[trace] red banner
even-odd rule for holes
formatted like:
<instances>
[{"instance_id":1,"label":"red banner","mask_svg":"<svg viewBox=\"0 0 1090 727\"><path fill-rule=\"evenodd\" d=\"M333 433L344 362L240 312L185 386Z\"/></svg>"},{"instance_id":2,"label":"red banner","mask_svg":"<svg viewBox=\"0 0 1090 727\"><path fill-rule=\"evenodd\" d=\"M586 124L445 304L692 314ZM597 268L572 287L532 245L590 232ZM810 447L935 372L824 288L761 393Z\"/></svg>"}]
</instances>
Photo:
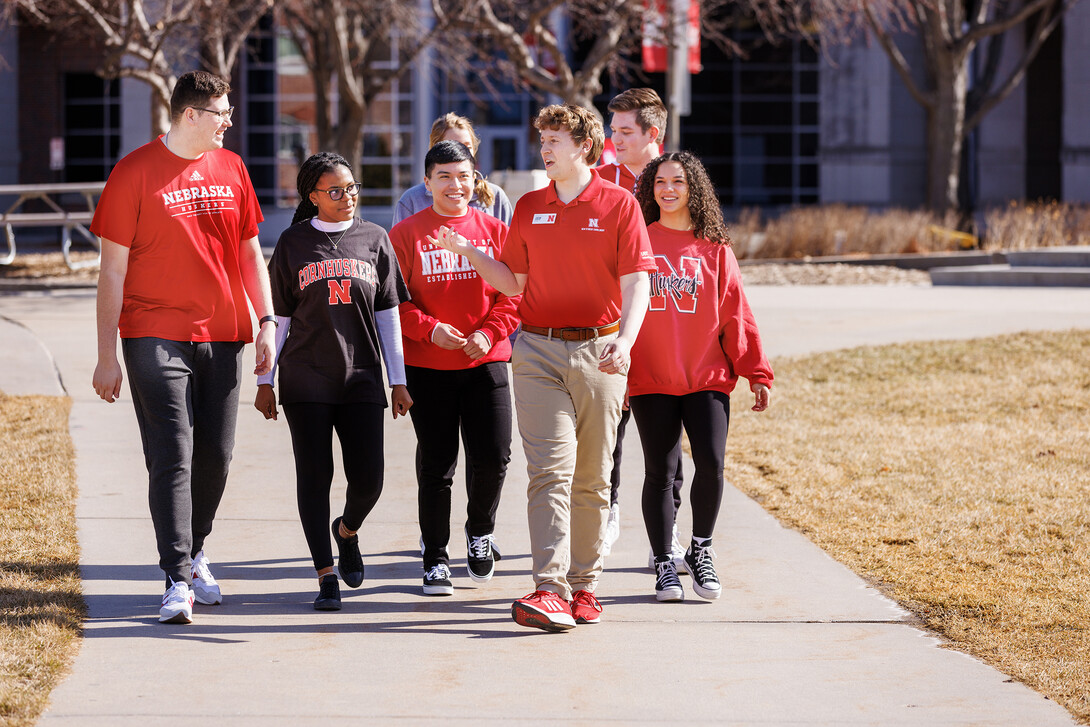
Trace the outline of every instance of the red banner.
<instances>
[{"instance_id":1,"label":"red banner","mask_svg":"<svg viewBox=\"0 0 1090 727\"><path fill-rule=\"evenodd\" d=\"M653 10L650 5L651 0L645 0L645 7L649 10L643 25L642 54L642 65L645 72L657 73L666 72L669 49L666 40L667 22L672 0L654 0ZM688 62L689 72L693 74L699 73L702 69L700 51L700 13L699 0L689 0L688 22L686 27L688 46Z\"/></svg>"}]
</instances>

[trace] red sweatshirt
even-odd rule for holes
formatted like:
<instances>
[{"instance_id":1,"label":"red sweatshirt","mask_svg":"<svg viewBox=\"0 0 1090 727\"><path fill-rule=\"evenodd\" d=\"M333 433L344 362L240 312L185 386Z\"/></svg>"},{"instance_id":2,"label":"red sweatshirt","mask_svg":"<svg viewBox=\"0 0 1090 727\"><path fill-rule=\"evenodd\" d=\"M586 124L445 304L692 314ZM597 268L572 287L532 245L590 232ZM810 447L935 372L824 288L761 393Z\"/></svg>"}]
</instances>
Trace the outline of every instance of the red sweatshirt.
<instances>
[{"instance_id":1,"label":"red sweatshirt","mask_svg":"<svg viewBox=\"0 0 1090 727\"><path fill-rule=\"evenodd\" d=\"M730 394L741 375L753 383L772 384L773 372L763 352L755 320L744 293L738 264L731 247L696 238L692 232L671 230L656 222L647 227L659 271L650 273L651 295L648 312L631 353L632 359L628 380L629 395L652 394L682 395L705 390L716 390Z\"/></svg>"},{"instance_id":2,"label":"red sweatshirt","mask_svg":"<svg viewBox=\"0 0 1090 727\"><path fill-rule=\"evenodd\" d=\"M442 216L429 207L395 225L389 234L401 268L403 278L413 299L399 306L406 365L445 370L467 369L491 362L508 360L512 351L508 337L518 325L516 311L520 297L508 298L479 277L466 258L444 250L427 242L426 235L435 237L441 224L454 229L492 257L498 258L508 229L503 222L471 207L465 216L455 218ZM476 331L482 331L493 344L486 356L474 361L461 350L446 350L432 343L431 333L439 322L452 325L466 337Z\"/></svg>"}]
</instances>

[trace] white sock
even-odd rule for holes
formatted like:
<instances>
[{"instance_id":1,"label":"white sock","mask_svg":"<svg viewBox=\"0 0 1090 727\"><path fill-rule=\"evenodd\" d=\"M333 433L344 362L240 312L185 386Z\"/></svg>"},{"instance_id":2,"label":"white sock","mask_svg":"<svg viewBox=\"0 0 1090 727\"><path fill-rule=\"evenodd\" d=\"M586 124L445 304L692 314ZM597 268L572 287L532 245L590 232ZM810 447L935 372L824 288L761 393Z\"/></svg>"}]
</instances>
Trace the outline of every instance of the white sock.
<instances>
[{"instance_id":1,"label":"white sock","mask_svg":"<svg viewBox=\"0 0 1090 727\"><path fill-rule=\"evenodd\" d=\"M694 535L692 539L693 544L700 547L707 547L711 545L711 538L704 538L698 537Z\"/></svg>"}]
</instances>

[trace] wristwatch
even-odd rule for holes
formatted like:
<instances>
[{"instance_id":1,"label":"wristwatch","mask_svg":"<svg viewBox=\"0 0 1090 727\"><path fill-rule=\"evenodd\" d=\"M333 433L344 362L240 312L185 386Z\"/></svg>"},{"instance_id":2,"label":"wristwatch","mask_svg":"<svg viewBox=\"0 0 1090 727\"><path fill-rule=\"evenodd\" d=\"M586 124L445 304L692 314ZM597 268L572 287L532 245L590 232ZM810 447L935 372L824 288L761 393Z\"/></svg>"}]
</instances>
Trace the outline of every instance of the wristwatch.
<instances>
[{"instance_id":1,"label":"wristwatch","mask_svg":"<svg viewBox=\"0 0 1090 727\"><path fill-rule=\"evenodd\" d=\"M275 315L268 315L259 319L259 325L263 325L266 322L273 322L274 326L278 326L277 319Z\"/></svg>"}]
</instances>

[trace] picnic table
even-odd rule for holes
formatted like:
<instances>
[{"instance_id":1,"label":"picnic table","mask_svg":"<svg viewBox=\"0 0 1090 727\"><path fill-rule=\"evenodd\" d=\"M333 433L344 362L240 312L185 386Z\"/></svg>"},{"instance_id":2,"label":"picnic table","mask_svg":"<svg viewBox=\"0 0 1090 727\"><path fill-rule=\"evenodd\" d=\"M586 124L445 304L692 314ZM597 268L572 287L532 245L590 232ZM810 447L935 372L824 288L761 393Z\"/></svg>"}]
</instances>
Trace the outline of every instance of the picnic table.
<instances>
[{"instance_id":1,"label":"picnic table","mask_svg":"<svg viewBox=\"0 0 1090 727\"><path fill-rule=\"evenodd\" d=\"M70 256L73 230L77 231L98 251L100 247L98 239L85 227L91 222L95 208L95 199L103 190L105 182L59 183L0 185L0 198L16 196L16 200L0 216L0 223L6 230L7 252L0 259L0 266L13 263L16 253L14 227L59 227L63 229L62 252L66 265L72 270L98 265L99 259L74 263ZM86 204L85 208L67 209L62 205L62 195L81 196ZM47 207L47 211L22 211L23 207L32 200L39 200Z\"/></svg>"}]
</instances>

